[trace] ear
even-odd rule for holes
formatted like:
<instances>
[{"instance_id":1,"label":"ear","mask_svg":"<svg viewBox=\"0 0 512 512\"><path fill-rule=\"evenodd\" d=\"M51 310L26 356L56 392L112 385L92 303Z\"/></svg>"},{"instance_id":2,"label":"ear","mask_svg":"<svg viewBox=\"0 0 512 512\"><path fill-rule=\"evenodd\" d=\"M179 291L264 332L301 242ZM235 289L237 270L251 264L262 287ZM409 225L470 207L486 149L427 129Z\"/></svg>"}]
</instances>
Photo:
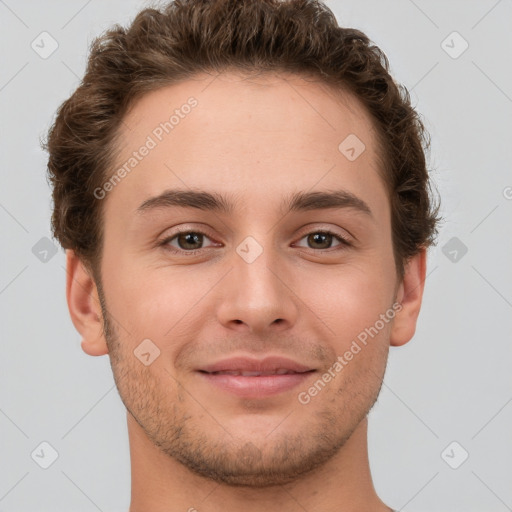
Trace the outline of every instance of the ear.
<instances>
[{"instance_id":1,"label":"ear","mask_svg":"<svg viewBox=\"0 0 512 512\"><path fill-rule=\"evenodd\" d=\"M97 356L108 354L108 348L103 333L102 315L98 292L95 281L83 264L73 251L68 249L66 252L66 269L67 273L66 294L69 312L73 323L75 327L82 337L81 347L88 355Z\"/></svg>"},{"instance_id":2,"label":"ear","mask_svg":"<svg viewBox=\"0 0 512 512\"><path fill-rule=\"evenodd\" d=\"M404 270L404 276L398 288L396 301L402 305L402 309L396 313L391 330L390 341L391 346L402 346L412 339L415 332L417 319L420 311L424 288L424 284L426 275L426 250L424 247L419 253L409 259Z\"/></svg>"}]
</instances>

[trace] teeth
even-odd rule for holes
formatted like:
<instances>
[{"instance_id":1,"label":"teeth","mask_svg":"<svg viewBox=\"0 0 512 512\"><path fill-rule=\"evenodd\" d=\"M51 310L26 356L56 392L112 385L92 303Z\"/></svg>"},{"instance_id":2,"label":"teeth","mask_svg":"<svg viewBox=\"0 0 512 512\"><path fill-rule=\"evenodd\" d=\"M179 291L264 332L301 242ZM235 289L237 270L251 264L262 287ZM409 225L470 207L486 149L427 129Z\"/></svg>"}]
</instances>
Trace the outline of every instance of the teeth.
<instances>
[{"instance_id":1,"label":"teeth","mask_svg":"<svg viewBox=\"0 0 512 512\"><path fill-rule=\"evenodd\" d=\"M224 371L212 372L212 374L217 375L224 375L245 376L251 376L272 375L276 375L293 374L297 372L285 369L279 369L274 371L269 372L247 371Z\"/></svg>"}]
</instances>

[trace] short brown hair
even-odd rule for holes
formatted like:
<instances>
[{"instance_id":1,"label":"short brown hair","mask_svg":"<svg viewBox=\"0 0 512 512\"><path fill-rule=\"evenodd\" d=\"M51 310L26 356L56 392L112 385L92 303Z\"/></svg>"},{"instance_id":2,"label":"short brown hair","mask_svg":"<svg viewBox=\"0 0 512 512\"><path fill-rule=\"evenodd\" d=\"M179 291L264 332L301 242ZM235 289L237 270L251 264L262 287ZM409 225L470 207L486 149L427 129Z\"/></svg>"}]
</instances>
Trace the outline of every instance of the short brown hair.
<instances>
[{"instance_id":1,"label":"short brown hair","mask_svg":"<svg viewBox=\"0 0 512 512\"><path fill-rule=\"evenodd\" d=\"M92 42L86 72L78 88L58 109L56 118L42 147L49 152L48 174L53 190L54 209L52 219L53 233L63 247L73 249L90 270L98 277L103 243L101 202L94 196L94 190L109 178L116 153L116 139L124 115L137 98L150 91L191 78L201 73L221 72L231 68L249 73L271 71L290 72L299 76L316 76L322 82L340 90L350 91L366 108L375 126L380 148L381 171L390 197L393 250L398 274L402 277L405 261L423 248L434 243L439 206L434 205L425 154L430 145L430 139L418 114L411 105L409 91L390 77L387 57L365 34L356 29L340 27L332 11L319 0L175 0L161 9L147 8L139 12L128 28L116 25Z\"/></svg>"}]
</instances>

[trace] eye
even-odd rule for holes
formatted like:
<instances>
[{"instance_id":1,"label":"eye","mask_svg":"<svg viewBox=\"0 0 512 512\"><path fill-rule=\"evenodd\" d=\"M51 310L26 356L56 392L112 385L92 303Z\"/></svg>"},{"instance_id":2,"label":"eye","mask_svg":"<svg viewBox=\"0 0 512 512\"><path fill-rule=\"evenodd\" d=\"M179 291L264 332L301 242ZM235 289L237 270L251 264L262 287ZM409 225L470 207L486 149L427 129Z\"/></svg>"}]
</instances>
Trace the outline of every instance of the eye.
<instances>
[{"instance_id":1,"label":"eye","mask_svg":"<svg viewBox=\"0 0 512 512\"><path fill-rule=\"evenodd\" d=\"M203 249L202 245L205 238L211 241L211 239L203 232L197 230L182 231L174 235L163 240L160 244L174 253L193 252Z\"/></svg>"},{"instance_id":2,"label":"eye","mask_svg":"<svg viewBox=\"0 0 512 512\"><path fill-rule=\"evenodd\" d=\"M340 242L334 247L347 246L351 246L351 243L345 238L331 231L327 230L319 230L317 231L313 231L305 236L300 240L306 239L306 243L312 245L307 248L323 251L321 250L327 250L333 248L331 244L333 241L337 240ZM303 245L299 245L299 247L304 247Z\"/></svg>"},{"instance_id":3,"label":"eye","mask_svg":"<svg viewBox=\"0 0 512 512\"><path fill-rule=\"evenodd\" d=\"M166 238L158 244L173 253L191 255L196 253L202 251L204 240L212 241L205 233L199 230L184 230ZM306 246L302 245L298 245L298 247L305 247L315 251L329 251L329 249L339 250L353 245L347 239L338 234L328 230L318 230L309 233L300 239L302 240L306 239ZM212 246L216 247L223 245L213 243ZM338 241L338 245L332 246L334 241Z\"/></svg>"}]
</instances>

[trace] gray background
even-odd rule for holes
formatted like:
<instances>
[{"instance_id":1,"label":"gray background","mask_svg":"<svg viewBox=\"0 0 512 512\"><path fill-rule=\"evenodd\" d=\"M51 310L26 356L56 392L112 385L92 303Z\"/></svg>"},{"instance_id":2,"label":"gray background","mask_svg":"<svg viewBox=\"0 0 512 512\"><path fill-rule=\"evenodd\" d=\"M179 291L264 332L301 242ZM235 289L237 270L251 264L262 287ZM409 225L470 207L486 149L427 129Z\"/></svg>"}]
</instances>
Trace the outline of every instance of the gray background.
<instances>
[{"instance_id":1,"label":"gray background","mask_svg":"<svg viewBox=\"0 0 512 512\"><path fill-rule=\"evenodd\" d=\"M403 348L392 348L382 393L370 416L369 448L371 468L377 492L387 504L406 512L500 512L512 509L512 376L511 367L512 287L511 253L512 185L511 160L512 94L510 58L512 54L512 1L327 0L342 25L361 28L387 53L395 78L406 85L432 136L431 172L443 200L444 222L437 247L431 250L423 307L415 338ZM72 93L84 71L88 43L114 22L127 24L146 1L32 1L0 0L0 134L2 185L0 189L1 255L0 280L1 336L0 425L0 511L127 511L130 498L130 473L125 411L114 384L107 356L94 358L82 353L79 336L69 319L65 296L64 252L49 241L50 191L45 178L46 155L39 149L39 138L48 129L58 105ZM40 45L43 30L59 43L57 50L45 59L31 47L33 40ZM47 470L40 467L44 457L37 458L44 440L58 452L58 458ZM51 41L46 38L43 48L48 51Z\"/></svg>"}]
</instances>

